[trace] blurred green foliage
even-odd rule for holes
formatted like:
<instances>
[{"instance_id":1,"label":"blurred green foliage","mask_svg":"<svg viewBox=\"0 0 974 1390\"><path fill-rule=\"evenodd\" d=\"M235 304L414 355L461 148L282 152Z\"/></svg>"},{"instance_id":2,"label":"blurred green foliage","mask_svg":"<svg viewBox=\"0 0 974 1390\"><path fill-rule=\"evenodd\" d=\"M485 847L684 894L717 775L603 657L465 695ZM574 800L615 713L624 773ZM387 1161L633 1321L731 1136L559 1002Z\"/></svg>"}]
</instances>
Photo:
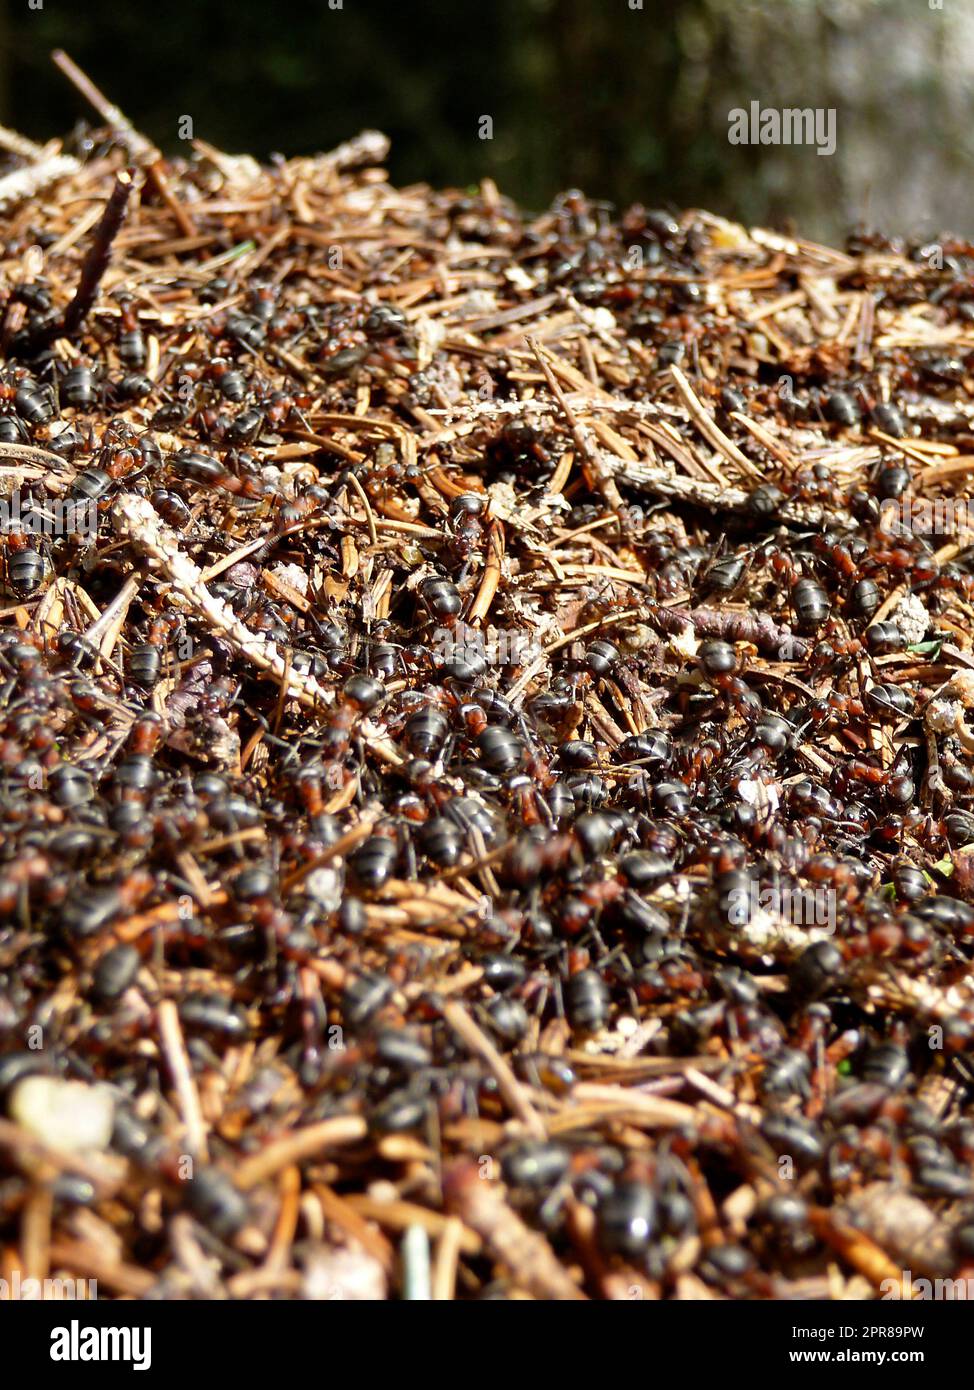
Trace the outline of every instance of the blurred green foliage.
<instances>
[{"instance_id":1,"label":"blurred green foliage","mask_svg":"<svg viewBox=\"0 0 974 1390\"><path fill-rule=\"evenodd\" d=\"M21 0L6 0L9 38L1 90L3 120L41 140L91 115L49 61L50 49L62 46L144 132L169 151L177 149L177 120L191 114L196 133L227 150L294 155L332 147L362 127L377 127L392 137L391 171L396 181L464 185L489 174L510 194L538 208L565 186L582 185L595 196L686 202L712 175L719 155L708 132L696 140L672 129L682 59L677 0L646 0L643 10L632 10L627 0L493 0L474 6L435 0L394 5L371 0L347 0L336 10L326 1L270 5L263 0L173 0L159 6L92 0L70 6L50 0L34 12ZM493 140L478 139L478 120L493 117Z\"/></svg>"},{"instance_id":2,"label":"blurred green foliage","mask_svg":"<svg viewBox=\"0 0 974 1390\"><path fill-rule=\"evenodd\" d=\"M569 185L617 203L708 207L718 212L777 224L790 217L811 234L836 236L862 214L896 228L922 216L964 227L974 216L970 129L974 129L974 42L962 27L964 4L950 0L939 15L922 0L485 0L473 6L458 0L328 0L174 0L158 5L107 0L45 0L38 11L25 0L0 0L0 119L41 140L66 131L91 112L49 61L50 49L62 46L147 135L168 152L177 151L179 117L192 116L196 134L231 152L295 155L330 148L364 127L380 128L394 141L389 166L394 181L466 186L489 174L507 194L538 210ZM838 105L840 146L834 159L819 159L812 150L736 148L727 143L727 112L753 98L780 105ZM493 140L478 139L478 123L485 114L493 119Z\"/></svg>"}]
</instances>

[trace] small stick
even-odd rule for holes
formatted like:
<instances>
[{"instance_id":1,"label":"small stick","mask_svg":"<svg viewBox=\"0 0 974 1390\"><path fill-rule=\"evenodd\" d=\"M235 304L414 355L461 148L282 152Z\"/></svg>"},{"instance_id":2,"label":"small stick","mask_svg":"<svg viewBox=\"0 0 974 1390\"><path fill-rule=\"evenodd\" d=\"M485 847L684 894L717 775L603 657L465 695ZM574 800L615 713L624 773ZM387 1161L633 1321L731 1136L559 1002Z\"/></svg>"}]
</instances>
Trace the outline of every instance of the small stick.
<instances>
[{"instance_id":1,"label":"small stick","mask_svg":"<svg viewBox=\"0 0 974 1390\"><path fill-rule=\"evenodd\" d=\"M481 830L476 826L471 826L469 832L470 841L480 866L478 873L481 882L487 892L495 899L499 899L502 895L501 887L488 861L487 847Z\"/></svg>"},{"instance_id":2,"label":"small stick","mask_svg":"<svg viewBox=\"0 0 974 1390\"><path fill-rule=\"evenodd\" d=\"M149 930L180 920L182 913L180 902L169 902L135 915L114 926L114 934L119 941L132 942ZM227 898L225 893L221 891L211 895L211 905L218 906L226 902Z\"/></svg>"},{"instance_id":3,"label":"small stick","mask_svg":"<svg viewBox=\"0 0 974 1390\"><path fill-rule=\"evenodd\" d=\"M360 166L380 164L388 155L391 143L388 137L379 131L371 130L363 130L349 140L342 143L322 157L322 162L339 171L346 170Z\"/></svg>"},{"instance_id":4,"label":"small stick","mask_svg":"<svg viewBox=\"0 0 974 1390\"><path fill-rule=\"evenodd\" d=\"M78 162L69 156L53 155L46 159L0 178L0 208L4 208L9 204L35 196L41 189L63 177L76 173L79 167Z\"/></svg>"},{"instance_id":5,"label":"small stick","mask_svg":"<svg viewBox=\"0 0 974 1390\"><path fill-rule=\"evenodd\" d=\"M34 445L6 442L0 445L0 457L24 458L40 465L46 465L48 469L54 468L58 471L63 471L65 466L64 459L53 452ZM36 472L26 469L3 469L4 473L21 473L25 476L44 476L41 471Z\"/></svg>"},{"instance_id":6,"label":"small stick","mask_svg":"<svg viewBox=\"0 0 974 1390\"><path fill-rule=\"evenodd\" d=\"M63 50L57 49L52 54L52 61L97 112L107 126L116 132L125 136L134 154L143 155L152 149L150 143L136 131L133 125L120 109L109 101L100 90Z\"/></svg>"},{"instance_id":7,"label":"small stick","mask_svg":"<svg viewBox=\"0 0 974 1390\"><path fill-rule=\"evenodd\" d=\"M339 1227L381 1264L387 1276L391 1276L395 1270L395 1251L391 1243L381 1231L376 1231L374 1227L347 1197L338 1195L326 1184L314 1182L313 1192L318 1201L322 1215L330 1223Z\"/></svg>"},{"instance_id":8,"label":"small stick","mask_svg":"<svg viewBox=\"0 0 974 1390\"><path fill-rule=\"evenodd\" d=\"M702 436L721 454L729 461L733 462L746 476L760 479L760 472L732 441L721 431L693 391L688 381L678 367L672 366L670 371L678 392L694 424Z\"/></svg>"},{"instance_id":9,"label":"small stick","mask_svg":"<svg viewBox=\"0 0 974 1390\"><path fill-rule=\"evenodd\" d=\"M881 1247L867 1234L837 1219L829 1209L813 1208L809 1215L812 1228L822 1241L829 1245L848 1263L879 1289L894 1283L899 1290L901 1300L910 1300L913 1296L912 1285L907 1273L899 1268Z\"/></svg>"},{"instance_id":10,"label":"small stick","mask_svg":"<svg viewBox=\"0 0 974 1390\"><path fill-rule=\"evenodd\" d=\"M608 1113L616 1109L637 1114L644 1124L666 1128L692 1123L697 1113L692 1106L663 1097L645 1095L638 1091L594 1082L579 1082L573 1092L573 1100L580 1106L587 1104L605 1106Z\"/></svg>"},{"instance_id":11,"label":"small stick","mask_svg":"<svg viewBox=\"0 0 974 1390\"><path fill-rule=\"evenodd\" d=\"M0 148L31 162L35 163L44 158L46 153L45 148L10 128L0 125Z\"/></svg>"},{"instance_id":12,"label":"small stick","mask_svg":"<svg viewBox=\"0 0 974 1390\"><path fill-rule=\"evenodd\" d=\"M438 1239L433 1269L432 1286L432 1301L452 1301L455 1290L457 1270L463 1235L463 1223L456 1217L448 1217Z\"/></svg>"},{"instance_id":13,"label":"small stick","mask_svg":"<svg viewBox=\"0 0 974 1390\"><path fill-rule=\"evenodd\" d=\"M795 460L791 454L781 446L770 432L761 425L742 412L731 412L731 418L735 420L766 448L772 456L785 466L791 468L795 467Z\"/></svg>"},{"instance_id":14,"label":"small stick","mask_svg":"<svg viewBox=\"0 0 974 1390\"><path fill-rule=\"evenodd\" d=\"M110 102L100 90L63 50L58 49L52 55L53 62L110 127L125 140L134 158L145 165L149 177L160 196L172 213L183 236L195 236L197 231L195 223L176 198L169 183L162 157L153 144L138 132L119 107Z\"/></svg>"},{"instance_id":15,"label":"small stick","mask_svg":"<svg viewBox=\"0 0 974 1390\"><path fill-rule=\"evenodd\" d=\"M548 663L545 655L542 651L535 659L522 673L516 682L505 692L505 696L511 704L517 707L524 692L533 679L546 669Z\"/></svg>"},{"instance_id":16,"label":"small stick","mask_svg":"<svg viewBox=\"0 0 974 1390\"><path fill-rule=\"evenodd\" d=\"M643 610L637 607L628 609L620 613L603 617L573 630L562 637L547 645L544 649L545 654L549 655L591 632L614 625L640 615Z\"/></svg>"},{"instance_id":17,"label":"small stick","mask_svg":"<svg viewBox=\"0 0 974 1390\"><path fill-rule=\"evenodd\" d=\"M504 553L504 534L500 521L495 521L491 524L488 540L488 555L480 588L466 620L471 624L482 622L486 618L498 587L501 576L501 566Z\"/></svg>"},{"instance_id":18,"label":"small stick","mask_svg":"<svg viewBox=\"0 0 974 1390\"><path fill-rule=\"evenodd\" d=\"M473 861L463 860L439 874L439 880L443 882L460 877L469 877L477 873L484 868L501 861L510 850L513 841L507 841L488 854L480 855Z\"/></svg>"},{"instance_id":19,"label":"small stick","mask_svg":"<svg viewBox=\"0 0 974 1390\"><path fill-rule=\"evenodd\" d=\"M449 1222L457 1219L404 1200L379 1198L365 1193L349 1195L344 1201L357 1213L391 1231L405 1231L412 1224L421 1224L431 1237L440 1237ZM460 1252L474 1257L480 1253L482 1246L479 1236L471 1229L460 1222Z\"/></svg>"},{"instance_id":20,"label":"small stick","mask_svg":"<svg viewBox=\"0 0 974 1390\"><path fill-rule=\"evenodd\" d=\"M536 340L528 338L529 342L550 390L555 397L567 421L577 448L589 464L595 485L609 507L617 513L623 509L624 503L615 481L603 455L595 447L588 432L576 418L558 381L542 352L540 344Z\"/></svg>"},{"instance_id":21,"label":"small stick","mask_svg":"<svg viewBox=\"0 0 974 1390\"><path fill-rule=\"evenodd\" d=\"M283 678L281 682L275 714L272 726L272 731L274 735L278 734L283 717L290 676L293 662L293 654L290 650L286 650L284 658L285 665Z\"/></svg>"},{"instance_id":22,"label":"small stick","mask_svg":"<svg viewBox=\"0 0 974 1390\"><path fill-rule=\"evenodd\" d=\"M618 477L634 488L666 498L683 501L717 512L749 513L752 495L743 489L679 476L643 463L630 463L620 459L618 463ZM812 527L833 527L853 531L859 530L858 523L850 513L842 509L828 508L819 503L783 501L777 509L777 518L791 524Z\"/></svg>"},{"instance_id":23,"label":"small stick","mask_svg":"<svg viewBox=\"0 0 974 1390\"><path fill-rule=\"evenodd\" d=\"M500 1092L513 1112L535 1138L542 1139L546 1137L545 1125L534 1108L525 1090L506 1061L463 1006L458 1001L448 1001L443 1008L444 1019L470 1051L482 1059L496 1078Z\"/></svg>"},{"instance_id":24,"label":"small stick","mask_svg":"<svg viewBox=\"0 0 974 1390\"><path fill-rule=\"evenodd\" d=\"M188 1147L192 1155L203 1161L207 1160L206 1129L199 1098L184 1040L175 1001L163 1000L158 1004L157 1015L162 1048L173 1080L186 1130Z\"/></svg>"},{"instance_id":25,"label":"small stick","mask_svg":"<svg viewBox=\"0 0 974 1390\"><path fill-rule=\"evenodd\" d=\"M197 237L197 228L194 220L178 200L170 185L161 156L147 164L147 173L157 192L172 214L182 235L186 237Z\"/></svg>"},{"instance_id":26,"label":"small stick","mask_svg":"<svg viewBox=\"0 0 974 1390\"><path fill-rule=\"evenodd\" d=\"M142 583L141 577L133 574L126 580L116 596L93 623L84 631L83 636L92 647L97 646L102 656L109 657L117 640L129 608Z\"/></svg>"},{"instance_id":27,"label":"small stick","mask_svg":"<svg viewBox=\"0 0 974 1390\"><path fill-rule=\"evenodd\" d=\"M288 1257L297 1229L301 1188L301 1173L296 1166L290 1165L282 1171L279 1178L281 1203L268 1251L264 1263L264 1268L269 1271L282 1271L287 1268Z\"/></svg>"},{"instance_id":28,"label":"small stick","mask_svg":"<svg viewBox=\"0 0 974 1390\"><path fill-rule=\"evenodd\" d=\"M333 697L314 678L289 668L275 644L261 639L245 626L229 606L209 592L195 563L180 551L176 534L163 524L158 514L147 500L134 494L122 493L116 498L114 516L118 529L144 552L159 563L181 597L252 664L285 685L291 695L303 705L312 707L330 704Z\"/></svg>"},{"instance_id":29,"label":"small stick","mask_svg":"<svg viewBox=\"0 0 974 1390\"><path fill-rule=\"evenodd\" d=\"M267 535L261 535L254 540L239 547L201 571L201 578L204 583L208 583L226 570L255 552L267 546Z\"/></svg>"},{"instance_id":30,"label":"small stick","mask_svg":"<svg viewBox=\"0 0 974 1390\"><path fill-rule=\"evenodd\" d=\"M49 1185L37 1185L32 1188L22 1211L21 1224L21 1240L25 1273L28 1278L43 1280L48 1276L53 1210L53 1193Z\"/></svg>"},{"instance_id":31,"label":"small stick","mask_svg":"<svg viewBox=\"0 0 974 1390\"><path fill-rule=\"evenodd\" d=\"M74 297L65 310L61 324L50 331L53 337L70 337L78 330L94 302L99 284L110 262L112 244L122 224L128 201L134 186L134 173L130 169L119 173L103 214L95 229L93 241L83 265L80 281Z\"/></svg>"},{"instance_id":32,"label":"small stick","mask_svg":"<svg viewBox=\"0 0 974 1390\"><path fill-rule=\"evenodd\" d=\"M366 812L356 824L330 847L301 866L281 882L282 899L316 869L346 857L349 852L369 836L377 818L377 812Z\"/></svg>"},{"instance_id":33,"label":"small stick","mask_svg":"<svg viewBox=\"0 0 974 1390\"><path fill-rule=\"evenodd\" d=\"M401 1242L402 1281L403 1298L407 1301L428 1301L432 1300L429 1236L421 1225L415 1224L408 1227Z\"/></svg>"},{"instance_id":34,"label":"small stick","mask_svg":"<svg viewBox=\"0 0 974 1390\"><path fill-rule=\"evenodd\" d=\"M35 1170L42 1166L56 1173L69 1172L87 1178L98 1190L100 1194L109 1195L117 1185L117 1174L104 1155L66 1152L53 1147L6 1118L0 1117L0 1153L9 1152L13 1161L26 1170Z\"/></svg>"},{"instance_id":35,"label":"small stick","mask_svg":"<svg viewBox=\"0 0 974 1390\"><path fill-rule=\"evenodd\" d=\"M240 1190L245 1191L268 1179L287 1166L315 1156L329 1148L353 1144L367 1137L368 1125L363 1117L352 1115L343 1115L292 1131L282 1139L268 1144L261 1152L239 1165L236 1174L236 1185Z\"/></svg>"},{"instance_id":36,"label":"small stick","mask_svg":"<svg viewBox=\"0 0 974 1390\"><path fill-rule=\"evenodd\" d=\"M889 613L893 611L908 592L910 586L905 583L895 587L886 597L869 622L868 629L885 620Z\"/></svg>"},{"instance_id":37,"label":"small stick","mask_svg":"<svg viewBox=\"0 0 974 1390\"><path fill-rule=\"evenodd\" d=\"M585 1300L585 1295L576 1285L544 1236L529 1228L509 1205L496 1185L481 1175L478 1165L470 1159L460 1159L451 1164L444 1177L444 1193L448 1207L479 1234L490 1252L530 1294L541 1300L572 1301Z\"/></svg>"},{"instance_id":38,"label":"small stick","mask_svg":"<svg viewBox=\"0 0 974 1390\"><path fill-rule=\"evenodd\" d=\"M548 483L546 490L552 494L561 494L569 478L574 460L574 453L568 449L561 457L554 473Z\"/></svg>"},{"instance_id":39,"label":"small stick","mask_svg":"<svg viewBox=\"0 0 974 1390\"><path fill-rule=\"evenodd\" d=\"M226 1288L231 1299L246 1300L258 1295L268 1295L276 1293L297 1297L305 1286L305 1275L295 1269L284 1271L248 1268L233 1276L227 1283Z\"/></svg>"},{"instance_id":40,"label":"small stick","mask_svg":"<svg viewBox=\"0 0 974 1390\"><path fill-rule=\"evenodd\" d=\"M378 539L374 514L368 497L359 480L352 472L348 472L345 479L357 493L363 504L370 536L371 545L376 545Z\"/></svg>"},{"instance_id":41,"label":"small stick","mask_svg":"<svg viewBox=\"0 0 974 1390\"><path fill-rule=\"evenodd\" d=\"M212 1262L206 1256L195 1234L195 1223L189 1215L181 1213L173 1218L170 1227L171 1247L176 1263L189 1280L192 1287L201 1297L217 1299L222 1296L220 1280Z\"/></svg>"},{"instance_id":42,"label":"small stick","mask_svg":"<svg viewBox=\"0 0 974 1390\"><path fill-rule=\"evenodd\" d=\"M100 1286L132 1299L140 1299L146 1296L156 1283L156 1275L134 1264L127 1264L100 1251L90 1242L61 1238L52 1243L50 1253L52 1267L77 1271Z\"/></svg>"}]
</instances>

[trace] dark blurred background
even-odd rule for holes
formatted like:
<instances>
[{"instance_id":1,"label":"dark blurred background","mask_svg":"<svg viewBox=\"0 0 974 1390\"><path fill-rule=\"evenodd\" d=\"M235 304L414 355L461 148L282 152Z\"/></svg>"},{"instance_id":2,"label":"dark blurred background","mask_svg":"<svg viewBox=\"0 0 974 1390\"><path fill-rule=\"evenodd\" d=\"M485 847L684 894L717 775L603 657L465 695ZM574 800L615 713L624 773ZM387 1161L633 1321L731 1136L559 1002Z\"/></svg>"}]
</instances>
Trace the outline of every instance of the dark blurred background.
<instances>
[{"instance_id":1,"label":"dark blurred background","mask_svg":"<svg viewBox=\"0 0 974 1390\"><path fill-rule=\"evenodd\" d=\"M773 0L535 0L424 0L397 4L363 0L269 3L265 0L170 0L156 5L112 0L0 1L0 120L39 140L67 132L90 111L48 59L51 48L62 46L150 138L167 151L178 151L177 121L190 114L196 134L231 152L300 154L329 148L369 125L392 137L392 179L462 186L487 175L529 208L538 210L569 185L620 204L695 206L836 241L856 222L922 238L943 230L974 235L974 0ZM738 147L728 144L728 111L757 99L763 106L836 108L837 149L829 158L810 147ZM478 123L485 114L493 119L493 140L478 139Z\"/></svg>"}]
</instances>

